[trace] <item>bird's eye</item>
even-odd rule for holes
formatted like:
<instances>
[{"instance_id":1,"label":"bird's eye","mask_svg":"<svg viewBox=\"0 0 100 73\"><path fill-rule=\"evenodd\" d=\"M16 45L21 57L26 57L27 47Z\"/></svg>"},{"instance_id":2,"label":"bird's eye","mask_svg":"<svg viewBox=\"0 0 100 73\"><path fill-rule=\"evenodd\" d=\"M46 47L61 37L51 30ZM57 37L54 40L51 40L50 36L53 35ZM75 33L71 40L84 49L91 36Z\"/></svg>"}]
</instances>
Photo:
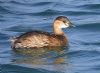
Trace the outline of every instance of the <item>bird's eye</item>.
<instances>
[{"instance_id":1,"label":"bird's eye","mask_svg":"<svg viewBox=\"0 0 100 73\"><path fill-rule=\"evenodd\" d=\"M62 21L65 23L66 23L66 21Z\"/></svg>"}]
</instances>

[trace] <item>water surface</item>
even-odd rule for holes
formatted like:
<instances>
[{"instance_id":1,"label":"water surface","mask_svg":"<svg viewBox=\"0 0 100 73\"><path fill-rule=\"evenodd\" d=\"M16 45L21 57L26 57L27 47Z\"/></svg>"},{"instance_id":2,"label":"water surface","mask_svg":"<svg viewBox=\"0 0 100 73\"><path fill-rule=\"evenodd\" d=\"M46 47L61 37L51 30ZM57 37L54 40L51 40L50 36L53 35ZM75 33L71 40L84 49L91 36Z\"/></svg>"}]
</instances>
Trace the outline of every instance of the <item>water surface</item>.
<instances>
[{"instance_id":1,"label":"water surface","mask_svg":"<svg viewBox=\"0 0 100 73\"><path fill-rule=\"evenodd\" d=\"M1 64L0 68L2 69L0 72L3 73L99 73L100 71L100 0L0 0L0 64ZM58 15L62 15L67 16L76 27L72 28L69 28L65 30L64 30L67 37L68 35L69 43L69 49L67 48L60 50L51 50L45 53L45 50L40 51L33 56L35 57L18 54L17 54L11 49L9 40L10 40L11 37L17 36L25 32L30 31L36 29L45 31L52 32L52 23L55 17L60 16ZM45 54L45 55L42 54L46 53Z\"/></svg>"}]
</instances>

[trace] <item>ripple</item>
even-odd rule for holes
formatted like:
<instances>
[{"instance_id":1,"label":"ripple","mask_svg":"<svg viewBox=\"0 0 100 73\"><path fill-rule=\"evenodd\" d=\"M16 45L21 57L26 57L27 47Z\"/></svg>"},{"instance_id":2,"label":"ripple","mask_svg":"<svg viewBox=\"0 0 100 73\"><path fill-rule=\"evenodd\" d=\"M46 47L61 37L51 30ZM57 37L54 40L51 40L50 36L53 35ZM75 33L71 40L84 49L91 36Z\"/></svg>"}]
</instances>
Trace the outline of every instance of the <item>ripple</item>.
<instances>
[{"instance_id":1,"label":"ripple","mask_svg":"<svg viewBox=\"0 0 100 73\"><path fill-rule=\"evenodd\" d=\"M93 12L81 11L65 11L53 10L47 9L49 10L46 10L42 12L37 13L33 13L30 15L44 15L42 16L47 15L75 15L73 16L82 15L89 15L93 14L94 16L94 14L99 15L100 13L98 12Z\"/></svg>"},{"instance_id":2,"label":"ripple","mask_svg":"<svg viewBox=\"0 0 100 73\"><path fill-rule=\"evenodd\" d=\"M0 6L0 14L5 14L10 12L2 6Z\"/></svg>"},{"instance_id":3,"label":"ripple","mask_svg":"<svg viewBox=\"0 0 100 73\"><path fill-rule=\"evenodd\" d=\"M90 69L97 70L99 71L100 69L100 65L97 65L93 67Z\"/></svg>"},{"instance_id":4,"label":"ripple","mask_svg":"<svg viewBox=\"0 0 100 73\"><path fill-rule=\"evenodd\" d=\"M79 50L77 51L72 51L68 53L71 57L81 58L83 57L87 58L86 57L88 58L98 56L100 53L99 51L93 50L87 51L89 50Z\"/></svg>"},{"instance_id":5,"label":"ripple","mask_svg":"<svg viewBox=\"0 0 100 73\"><path fill-rule=\"evenodd\" d=\"M39 3L35 3L34 6L42 6L52 4L54 2L41 2Z\"/></svg>"},{"instance_id":6,"label":"ripple","mask_svg":"<svg viewBox=\"0 0 100 73\"><path fill-rule=\"evenodd\" d=\"M76 28L83 29L92 30L96 30L96 31L100 30L100 23L87 23L89 24L85 24L77 26Z\"/></svg>"},{"instance_id":7,"label":"ripple","mask_svg":"<svg viewBox=\"0 0 100 73\"><path fill-rule=\"evenodd\" d=\"M0 3L5 3L2 1L0 1Z\"/></svg>"},{"instance_id":8,"label":"ripple","mask_svg":"<svg viewBox=\"0 0 100 73\"><path fill-rule=\"evenodd\" d=\"M82 45L90 45L94 46L92 45L100 46L100 42L88 42L90 43L86 42L84 44L82 41Z\"/></svg>"},{"instance_id":9,"label":"ripple","mask_svg":"<svg viewBox=\"0 0 100 73\"><path fill-rule=\"evenodd\" d=\"M9 37L7 34L0 33L0 40L7 40Z\"/></svg>"},{"instance_id":10,"label":"ripple","mask_svg":"<svg viewBox=\"0 0 100 73\"><path fill-rule=\"evenodd\" d=\"M60 13L60 10L58 13L58 11L47 9L49 10L42 11L44 12L34 13L34 15L43 15L41 16L47 15L45 16L55 15Z\"/></svg>"},{"instance_id":11,"label":"ripple","mask_svg":"<svg viewBox=\"0 0 100 73\"><path fill-rule=\"evenodd\" d=\"M76 15L74 16L81 15L86 15L97 14L97 15L100 14L99 12L95 12L85 11L65 11L67 12L63 12L69 15Z\"/></svg>"},{"instance_id":12,"label":"ripple","mask_svg":"<svg viewBox=\"0 0 100 73\"><path fill-rule=\"evenodd\" d=\"M11 1L10 3L22 5L23 5L27 6L25 5L32 6L43 6L48 5L54 3L52 2L44 2L32 3L23 2L15 1Z\"/></svg>"},{"instance_id":13,"label":"ripple","mask_svg":"<svg viewBox=\"0 0 100 73\"><path fill-rule=\"evenodd\" d=\"M32 28L30 27L26 27L28 26L23 27L25 26L17 25L19 26L14 26L4 29L7 31L20 32L26 32L30 30L31 32Z\"/></svg>"},{"instance_id":14,"label":"ripple","mask_svg":"<svg viewBox=\"0 0 100 73\"><path fill-rule=\"evenodd\" d=\"M56 72L42 69L36 69L23 67L15 65L4 64L0 66L2 67L2 73L24 73L22 72L29 73L50 73L48 72L53 73L58 73L60 72Z\"/></svg>"},{"instance_id":15,"label":"ripple","mask_svg":"<svg viewBox=\"0 0 100 73\"><path fill-rule=\"evenodd\" d=\"M66 9L67 5L63 3L58 3L57 5L57 2L52 3L54 2L42 2L30 4L29 5L26 3L28 5L24 5L22 2L20 5L20 2L12 1L9 3L2 4L1 8L0 6L1 11L13 14L24 15L36 15L40 16L41 14L41 16L48 15L46 16L50 15L48 16L53 15L64 15L62 14L67 15L75 15L73 16L82 15L92 15L97 14L95 15L100 15L100 12L94 11L81 10L75 11L77 10L74 10L72 6L69 5L68 8L70 10L68 10ZM69 8L72 8L71 11ZM61 5L61 7L58 6ZM12 6L13 4L13 8ZM62 7L64 8L61 8Z\"/></svg>"},{"instance_id":16,"label":"ripple","mask_svg":"<svg viewBox=\"0 0 100 73\"><path fill-rule=\"evenodd\" d=\"M12 14L21 14L34 13L45 11L47 8L45 7L37 7L37 8L33 6L34 7L30 6L26 6L14 4L3 4L5 5L2 4L1 8L2 12L6 12ZM13 7L12 8L12 6L13 6Z\"/></svg>"},{"instance_id":17,"label":"ripple","mask_svg":"<svg viewBox=\"0 0 100 73\"><path fill-rule=\"evenodd\" d=\"M79 11L62 11L50 9L46 9L48 10L39 11L41 12L29 13L17 13L18 15L24 15L37 16L48 16L61 15L69 15L74 16L81 15L79 16L84 15L92 15L90 14L96 15L94 14L99 15L100 15L100 13L98 12L93 12ZM16 14L16 13L15 13L15 14Z\"/></svg>"},{"instance_id":18,"label":"ripple","mask_svg":"<svg viewBox=\"0 0 100 73\"><path fill-rule=\"evenodd\" d=\"M83 5L77 7L88 9L92 9L90 10L96 9L100 9L100 4L86 4L84 5Z\"/></svg>"}]
</instances>

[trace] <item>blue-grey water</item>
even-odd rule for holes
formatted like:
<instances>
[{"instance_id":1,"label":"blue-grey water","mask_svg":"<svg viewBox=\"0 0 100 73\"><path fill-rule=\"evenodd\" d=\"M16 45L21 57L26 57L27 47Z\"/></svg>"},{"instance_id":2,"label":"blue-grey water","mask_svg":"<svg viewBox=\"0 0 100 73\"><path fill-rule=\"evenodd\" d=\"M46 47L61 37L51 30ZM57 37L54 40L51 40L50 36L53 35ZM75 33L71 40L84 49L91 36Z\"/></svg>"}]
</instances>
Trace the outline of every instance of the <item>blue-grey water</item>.
<instances>
[{"instance_id":1,"label":"blue-grey water","mask_svg":"<svg viewBox=\"0 0 100 73\"><path fill-rule=\"evenodd\" d=\"M100 73L100 0L0 0L0 73ZM30 31L35 29L40 30L51 32L52 32L52 24L55 17L60 16L58 15L63 15L68 17L70 20L76 27L65 29L64 30L65 34L68 38L69 42L69 49L66 48L62 50L52 50L44 54L45 53L44 51L40 51L33 55L34 56L29 56L16 53L12 50L10 46L10 42L9 42L11 37L17 36L25 32Z\"/></svg>"}]
</instances>

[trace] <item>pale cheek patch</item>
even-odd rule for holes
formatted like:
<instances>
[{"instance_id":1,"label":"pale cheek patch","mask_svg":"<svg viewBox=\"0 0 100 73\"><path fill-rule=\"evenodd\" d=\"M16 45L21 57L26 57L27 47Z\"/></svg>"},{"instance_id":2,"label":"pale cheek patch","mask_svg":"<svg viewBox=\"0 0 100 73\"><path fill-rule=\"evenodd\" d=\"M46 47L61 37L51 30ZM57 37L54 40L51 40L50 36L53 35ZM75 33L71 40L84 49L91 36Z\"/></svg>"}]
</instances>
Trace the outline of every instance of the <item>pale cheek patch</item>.
<instances>
[{"instance_id":1,"label":"pale cheek patch","mask_svg":"<svg viewBox=\"0 0 100 73\"><path fill-rule=\"evenodd\" d=\"M65 28L70 27L68 26L70 25L66 24L67 25L63 24L62 23L61 28Z\"/></svg>"}]
</instances>

